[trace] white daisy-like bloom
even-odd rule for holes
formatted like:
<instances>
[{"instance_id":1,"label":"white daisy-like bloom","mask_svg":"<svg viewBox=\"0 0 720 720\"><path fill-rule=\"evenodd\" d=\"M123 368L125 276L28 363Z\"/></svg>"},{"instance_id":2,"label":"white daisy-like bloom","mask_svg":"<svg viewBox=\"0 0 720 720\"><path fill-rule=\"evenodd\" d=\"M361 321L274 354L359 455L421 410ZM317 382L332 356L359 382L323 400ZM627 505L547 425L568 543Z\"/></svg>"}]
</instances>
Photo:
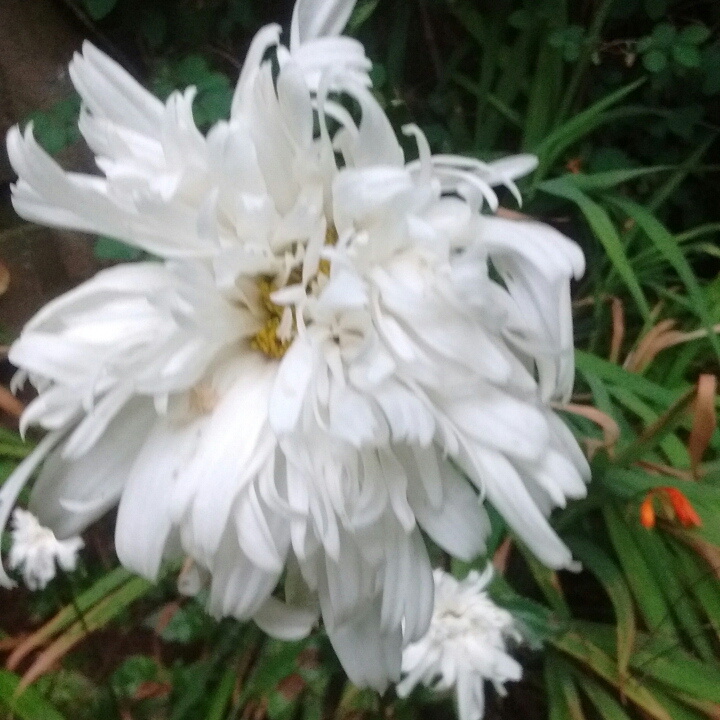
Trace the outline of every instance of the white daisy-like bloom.
<instances>
[{"instance_id":1,"label":"white daisy-like bloom","mask_svg":"<svg viewBox=\"0 0 720 720\"><path fill-rule=\"evenodd\" d=\"M380 689L399 677L402 645L423 637L433 609L432 571L421 530L448 553L469 560L483 552L489 524L482 502L487 498L542 561L556 568L571 565L571 554L547 522L551 509L585 494L588 466L572 435L547 403L568 398L574 380L569 282L583 272L584 256L575 244L548 226L499 218L493 185L506 185L535 166L525 155L488 164L456 156L433 156L418 128L405 128L416 140L420 158L408 164L390 123L368 87L368 62L358 41L338 36L352 9L353 0L297 0L287 49L280 44L276 25L258 32L240 75L229 118L202 136L192 121L193 88L160 102L89 43L70 65L70 75L84 103L79 126L103 174L65 173L34 141L31 128L8 133L8 153L19 178L12 195L17 213L34 222L114 236L160 259L110 268L46 306L30 321L10 351L10 359L39 392L22 417L22 429L37 425L48 433L0 491L0 528L29 476L42 464L29 506L61 539L74 535L117 504L116 549L124 566L155 579L164 559L188 556L209 583L209 612L252 619L275 636L294 639L310 633L320 614L336 652L354 683Z\"/></svg>"},{"instance_id":2,"label":"white daisy-like bloom","mask_svg":"<svg viewBox=\"0 0 720 720\"><path fill-rule=\"evenodd\" d=\"M485 681L491 681L498 694L505 695L504 682L520 680L523 671L519 663L507 653L506 644L508 640L519 642L522 638L511 614L498 606L489 598L485 590L493 575L492 565L481 574L472 570L462 582L440 569L434 570L435 590L435 605L428 632L422 639L409 645L403 650L402 665L403 679L396 687L399 697L407 697L419 683L439 692L455 690L460 720L479 720L484 716L485 702Z\"/></svg>"},{"instance_id":3,"label":"white daisy-like bloom","mask_svg":"<svg viewBox=\"0 0 720 720\"><path fill-rule=\"evenodd\" d=\"M56 565L67 571L75 570L78 551L84 547L81 537L71 537L61 541L56 538L52 530L42 526L33 514L20 508L16 508L13 513L11 523L11 547L9 555L9 567L21 572L25 585L31 590L43 589L56 576Z\"/></svg>"}]
</instances>

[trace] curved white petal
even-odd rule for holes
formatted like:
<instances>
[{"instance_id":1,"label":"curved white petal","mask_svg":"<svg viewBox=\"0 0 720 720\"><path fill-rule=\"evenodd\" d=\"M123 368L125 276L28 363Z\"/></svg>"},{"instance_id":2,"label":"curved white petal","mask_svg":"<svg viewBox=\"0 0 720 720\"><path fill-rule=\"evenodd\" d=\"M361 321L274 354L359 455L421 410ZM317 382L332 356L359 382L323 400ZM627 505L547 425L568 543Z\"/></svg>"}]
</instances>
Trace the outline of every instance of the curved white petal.
<instances>
[{"instance_id":1,"label":"curved white petal","mask_svg":"<svg viewBox=\"0 0 720 720\"><path fill-rule=\"evenodd\" d=\"M156 418L156 414L150 401L133 400L115 418L105 434L83 458L71 461L63 459L63 445L49 455L33 487L28 508L62 540L78 534L117 503L136 456Z\"/></svg>"},{"instance_id":2,"label":"curved white petal","mask_svg":"<svg viewBox=\"0 0 720 720\"><path fill-rule=\"evenodd\" d=\"M296 0L293 11L290 35L290 49L292 53L303 44L318 37L339 35L345 27L354 7L356 0Z\"/></svg>"}]
</instances>

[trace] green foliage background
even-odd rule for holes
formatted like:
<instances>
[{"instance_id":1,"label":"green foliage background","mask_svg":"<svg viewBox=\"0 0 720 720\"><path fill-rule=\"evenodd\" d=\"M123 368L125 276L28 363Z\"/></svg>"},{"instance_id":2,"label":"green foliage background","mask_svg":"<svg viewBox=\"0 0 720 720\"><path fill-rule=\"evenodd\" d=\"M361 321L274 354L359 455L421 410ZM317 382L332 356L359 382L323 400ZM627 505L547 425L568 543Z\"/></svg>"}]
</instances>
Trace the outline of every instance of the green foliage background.
<instances>
[{"instance_id":1,"label":"green foliage background","mask_svg":"<svg viewBox=\"0 0 720 720\"><path fill-rule=\"evenodd\" d=\"M515 541L505 573L494 580L492 595L521 620L529 644L518 650L527 673L504 701L491 700L487 718L698 720L720 714L720 433L712 432L700 466L694 470L687 442L697 415L694 386L700 374L718 374L720 308L717 132L720 127L720 4L712 0L395 0L359 0L348 30L362 39L374 63L375 89L396 126L412 120L422 126L435 152L462 152L486 159L521 150L539 155L539 169L522 183L525 213L551 223L583 244L589 270L574 290L578 374L574 402L597 409L616 422L619 435L608 448L602 430L585 416L565 414L575 433L596 448L589 496L554 515L554 523L585 568L581 574L548 572ZM93 531L83 568L32 597L23 595L24 630L37 630L34 647L19 664L0 672L0 708L24 720L71 718L251 719L260 720L452 717L452 701L419 691L406 702L361 691L347 684L323 634L292 644L263 639L253 626L208 619L201 598L177 601L174 567L157 588L129 575L97 547L108 546L108 526ZM266 22L290 18L291 3L242 0L62 0L91 38L164 98L175 88L196 85L195 118L202 129L228 114L233 84L253 32ZM703 527L687 530L669 515L651 531L640 525L639 508L647 493L660 487L681 489L701 517ZM48 112L33 115L37 137L51 153L77 141L78 98L68 97ZM3 478L28 450L13 432L0 435ZM139 256L113 238L98 238L94 250L104 261L133 260ZM59 659L22 694L15 694L21 677L48 656ZM489 557L509 535L495 515ZM19 633L0 616L7 636ZM517 210L509 194L502 203Z\"/></svg>"}]
</instances>

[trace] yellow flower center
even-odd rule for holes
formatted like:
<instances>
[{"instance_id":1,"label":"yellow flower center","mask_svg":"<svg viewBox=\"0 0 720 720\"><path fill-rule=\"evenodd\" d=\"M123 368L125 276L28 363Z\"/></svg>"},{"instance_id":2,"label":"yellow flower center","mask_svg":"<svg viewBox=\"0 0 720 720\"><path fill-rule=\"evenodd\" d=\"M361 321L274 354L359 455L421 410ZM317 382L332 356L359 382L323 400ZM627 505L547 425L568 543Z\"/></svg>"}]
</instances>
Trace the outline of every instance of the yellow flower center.
<instances>
[{"instance_id":1,"label":"yellow flower center","mask_svg":"<svg viewBox=\"0 0 720 720\"><path fill-rule=\"evenodd\" d=\"M262 328L251 338L250 343L252 348L261 352L273 359L281 359L289 348L297 329L295 317L293 311L292 331L288 333L289 337L280 338L278 334L281 324L285 308L273 302L270 295L277 289L273 285L272 279L265 277L258 279L258 285L260 305L267 314L267 319ZM334 226L330 225L326 232L325 245L335 245L338 238L337 232ZM320 260L317 275L330 276L330 261L324 258ZM301 270L297 267L290 275L288 280L289 284L301 282Z\"/></svg>"},{"instance_id":2,"label":"yellow flower center","mask_svg":"<svg viewBox=\"0 0 720 720\"><path fill-rule=\"evenodd\" d=\"M261 278L258 282L259 295L261 304L268 315L267 321L251 340L250 344L253 349L263 352L267 356L274 359L281 359L292 342L292 338L281 340L278 336L277 332L280 326L284 308L273 302L270 296L275 289L272 285L272 281L266 278Z\"/></svg>"}]
</instances>

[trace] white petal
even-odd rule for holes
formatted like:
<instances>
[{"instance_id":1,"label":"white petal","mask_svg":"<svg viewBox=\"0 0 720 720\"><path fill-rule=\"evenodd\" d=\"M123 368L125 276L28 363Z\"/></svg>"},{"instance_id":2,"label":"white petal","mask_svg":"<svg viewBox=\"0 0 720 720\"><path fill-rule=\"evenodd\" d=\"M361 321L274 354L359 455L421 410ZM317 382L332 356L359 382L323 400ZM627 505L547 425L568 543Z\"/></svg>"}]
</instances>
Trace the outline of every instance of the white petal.
<instances>
[{"instance_id":1,"label":"white petal","mask_svg":"<svg viewBox=\"0 0 720 720\"><path fill-rule=\"evenodd\" d=\"M293 12L290 35L290 47L291 53L303 43L318 37L339 35L345 26L352 12L356 0L296 0Z\"/></svg>"},{"instance_id":2,"label":"white petal","mask_svg":"<svg viewBox=\"0 0 720 720\"><path fill-rule=\"evenodd\" d=\"M369 687L383 693L389 682L396 682L400 676L402 635L398 628L384 634L380 629L380 601L376 600L350 621L328 631L329 638L351 682L358 687Z\"/></svg>"},{"instance_id":3,"label":"white petal","mask_svg":"<svg viewBox=\"0 0 720 720\"><path fill-rule=\"evenodd\" d=\"M467 481L452 465L448 460L439 460L442 473L442 501L440 507L433 506L416 481L409 484L408 497L410 504L420 526L438 545L454 557L470 562L485 551L485 540L491 530L489 520L480 500Z\"/></svg>"},{"instance_id":4,"label":"white petal","mask_svg":"<svg viewBox=\"0 0 720 720\"><path fill-rule=\"evenodd\" d=\"M156 417L152 404L146 400L133 400L116 416L104 435L89 452L79 459L71 462L64 459L62 446L48 457L33 487L28 508L61 539L77 535L118 502L132 464Z\"/></svg>"},{"instance_id":5,"label":"white petal","mask_svg":"<svg viewBox=\"0 0 720 720\"><path fill-rule=\"evenodd\" d=\"M314 357L314 352L312 346L301 338L296 338L282 359L279 366L277 376L270 395L268 416L271 426L277 435L292 432L296 425L298 420L308 385L312 376Z\"/></svg>"},{"instance_id":6,"label":"white petal","mask_svg":"<svg viewBox=\"0 0 720 720\"><path fill-rule=\"evenodd\" d=\"M572 557L569 550L550 526L512 464L503 455L468 443L467 448L475 468L475 476L480 482L490 503L497 509L508 523L539 559L548 566L554 568L572 568Z\"/></svg>"},{"instance_id":7,"label":"white petal","mask_svg":"<svg viewBox=\"0 0 720 720\"><path fill-rule=\"evenodd\" d=\"M253 618L257 625L270 636L285 641L296 641L308 636L319 618L317 610L289 605L273 597L269 597Z\"/></svg>"}]
</instances>

